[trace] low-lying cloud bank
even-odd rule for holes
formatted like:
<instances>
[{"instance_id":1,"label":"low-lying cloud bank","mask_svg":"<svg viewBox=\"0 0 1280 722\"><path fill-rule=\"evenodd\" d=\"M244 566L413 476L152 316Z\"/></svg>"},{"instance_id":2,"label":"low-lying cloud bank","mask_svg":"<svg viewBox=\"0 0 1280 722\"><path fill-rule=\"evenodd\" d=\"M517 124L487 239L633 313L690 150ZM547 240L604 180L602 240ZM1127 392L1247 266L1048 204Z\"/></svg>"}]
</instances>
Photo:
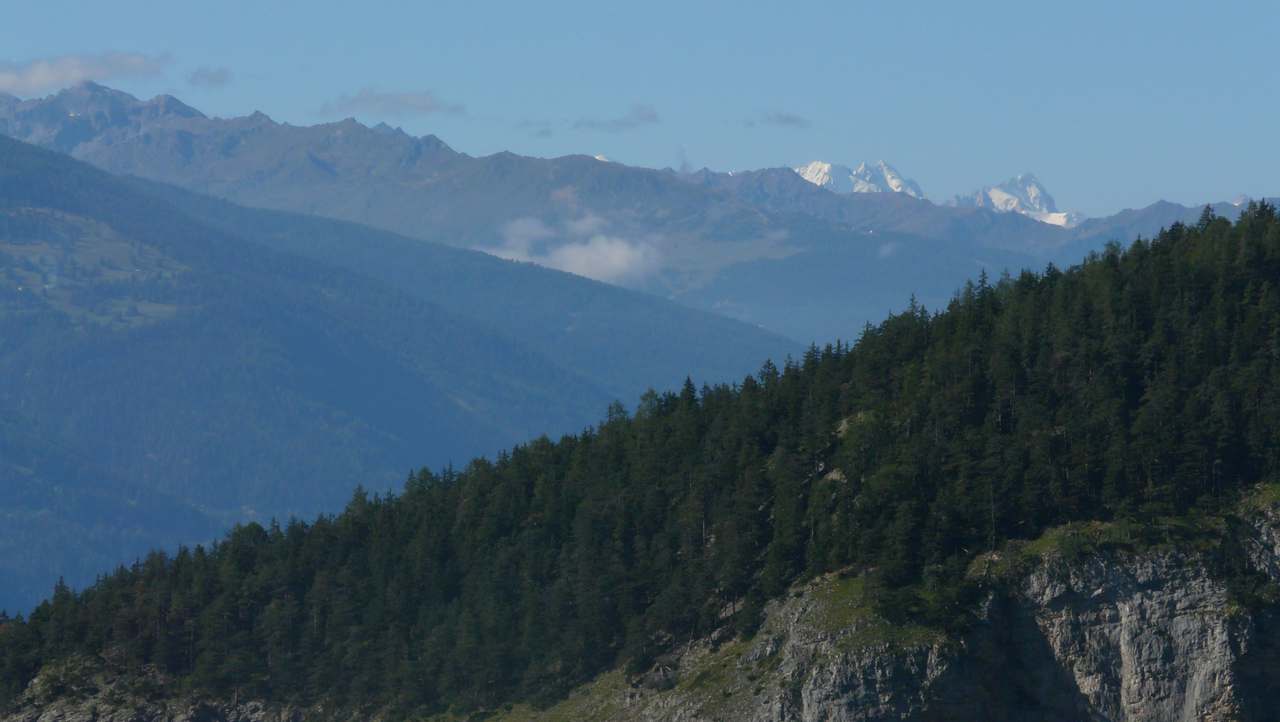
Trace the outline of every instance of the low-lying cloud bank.
<instances>
[{"instance_id":1,"label":"low-lying cloud bank","mask_svg":"<svg viewBox=\"0 0 1280 722\"><path fill-rule=\"evenodd\" d=\"M502 245L479 249L505 259L532 263L609 283L626 285L639 282L661 268L661 253L652 241L637 241L606 233L607 221L593 214L587 213L579 217L565 221L554 228L538 218L520 218L506 223L500 230Z\"/></svg>"}]
</instances>

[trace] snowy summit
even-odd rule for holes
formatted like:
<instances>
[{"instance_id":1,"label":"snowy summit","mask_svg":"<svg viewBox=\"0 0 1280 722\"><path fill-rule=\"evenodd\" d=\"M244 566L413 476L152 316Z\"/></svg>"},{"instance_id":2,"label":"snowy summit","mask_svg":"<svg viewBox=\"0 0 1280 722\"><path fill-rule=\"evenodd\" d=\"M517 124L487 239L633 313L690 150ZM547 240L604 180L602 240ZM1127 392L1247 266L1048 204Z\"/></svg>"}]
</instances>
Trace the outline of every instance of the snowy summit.
<instances>
[{"instance_id":1,"label":"snowy summit","mask_svg":"<svg viewBox=\"0 0 1280 722\"><path fill-rule=\"evenodd\" d=\"M1083 218L1079 213L1059 211L1053 198L1033 174L1025 172L999 185L985 187L969 195L956 197L949 205L960 207L981 207L1004 213L1012 212L1022 214L1044 223L1069 228L1078 224Z\"/></svg>"},{"instance_id":2,"label":"snowy summit","mask_svg":"<svg viewBox=\"0 0 1280 722\"><path fill-rule=\"evenodd\" d=\"M877 193L888 192L903 193L911 197L923 199L924 194L919 185L912 180L904 177L893 167L882 160L873 165L861 163L854 169L841 165L820 161L813 161L807 164L793 169L796 173L809 182L837 193Z\"/></svg>"}]
</instances>

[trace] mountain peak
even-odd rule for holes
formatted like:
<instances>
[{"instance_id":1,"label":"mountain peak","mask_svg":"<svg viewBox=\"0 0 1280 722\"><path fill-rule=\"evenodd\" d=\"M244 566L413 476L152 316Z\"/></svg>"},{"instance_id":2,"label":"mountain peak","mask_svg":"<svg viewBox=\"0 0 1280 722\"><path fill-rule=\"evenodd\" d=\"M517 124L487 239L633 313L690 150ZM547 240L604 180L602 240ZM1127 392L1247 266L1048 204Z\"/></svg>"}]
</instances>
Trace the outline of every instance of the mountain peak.
<instances>
[{"instance_id":1,"label":"mountain peak","mask_svg":"<svg viewBox=\"0 0 1280 722\"><path fill-rule=\"evenodd\" d=\"M156 96L144 104L158 116L167 115L190 118L206 118L204 114L169 94L162 94Z\"/></svg>"},{"instance_id":2,"label":"mountain peak","mask_svg":"<svg viewBox=\"0 0 1280 722\"><path fill-rule=\"evenodd\" d=\"M1018 213L1044 223L1068 228L1077 225L1083 218L1077 213L1059 211L1056 202L1036 176L1029 171L1017 175L998 185L987 186L968 195L956 197L947 204L958 207L975 207L986 208L1001 213Z\"/></svg>"},{"instance_id":3,"label":"mountain peak","mask_svg":"<svg viewBox=\"0 0 1280 722\"><path fill-rule=\"evenodd\" d=\"M138 100L127 92L115 90L92 81L83 81L64 88L44 100L60 101L64 104L102 104L102 102L113 102L117 104L132 105L137 104Z\"/></svg>"},{"instance_id":4,"label":"mountain peak","mask_svg":"<svg viewBox=\"0 0 1280 722\"><path fill-rule=\"evenodd\" d=\"M113 92L123 92L121 91L115 91L92 80L83 80L65 88L61 93L72 92L98 93Z\"/></svg>"},{"instance_id":5,"label":"mountain peak","mask_svg":"<svg viewBox=\"0 0 1280 722\"><path fill-rule=\"evenodd\" d=\"M138 103L139 99L128 93L105 86L91 80L85 80L65 88L51 97L60 98L97 99L109 99L132 103Z\"/></svg>"},{"instance_id":6,"label":"mountain peak","mask_svg":"<svg viewBox=\"0 0 1280 722\"><path fill-rule=\"evenodd\" d=\"M847 166L816 160L793 169L798 174L807 181L813 184L841 194L860 193L881 193L885 192L900 193L916 198L924 199L924 194L919 185L912 180L905 177L885 161L879 160L872 164L862 162L852 169Z\"/></svg>"}]
</instances>

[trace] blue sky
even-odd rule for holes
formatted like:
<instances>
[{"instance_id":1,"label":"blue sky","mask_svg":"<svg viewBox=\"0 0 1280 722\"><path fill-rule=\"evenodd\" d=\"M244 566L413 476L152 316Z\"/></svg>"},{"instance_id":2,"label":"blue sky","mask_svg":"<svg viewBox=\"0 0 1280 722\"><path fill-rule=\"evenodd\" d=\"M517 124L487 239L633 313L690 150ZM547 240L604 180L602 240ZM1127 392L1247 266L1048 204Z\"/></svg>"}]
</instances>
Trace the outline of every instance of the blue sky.
<instances>
[{"instance_id":1,"label":"blue sky","mask_svg":"<svg viewBox=\"0 0 1280 722\"><path fill-rule=\"evenodd\" d=\"M367 122L384 120L416 134L435 133L459 150L478 155L504 150L546 156L582 151L644 166L705 166L726 170L788 165L818 158L846 163L883 158L920 183L935 201L1029 170L1036 173L1064 207L1098 215L1164 198L1189 203L1280 193L1275 130L1280 120L1280 86L1270 49L1280 33L1280 12L1264 2L891 3L641 2L346 2L66 2L12 3L0 28L0 85L21 96L43 95L63 78L92 71L104 83L144 96L169 91L212 115L241 115L259 109L278 120L304 125L353 115Z\"/></svg>"}]
</instances>

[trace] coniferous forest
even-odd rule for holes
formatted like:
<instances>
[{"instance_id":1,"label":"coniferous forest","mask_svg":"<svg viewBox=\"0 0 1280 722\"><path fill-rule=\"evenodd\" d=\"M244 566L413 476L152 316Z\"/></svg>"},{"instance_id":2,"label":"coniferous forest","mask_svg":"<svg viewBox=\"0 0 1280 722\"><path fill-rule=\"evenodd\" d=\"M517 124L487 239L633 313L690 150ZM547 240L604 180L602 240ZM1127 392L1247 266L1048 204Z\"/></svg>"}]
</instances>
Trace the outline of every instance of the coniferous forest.
<instances>
[{"instance_id":1,"label":"coniferous forest","mask_svg":"<svg viewBox=\"0 0 1280 722\"><path fill-rule=\"evenodd\" d=\"M980 580L965 574L975 557L1011 539L1032 539L1051 526L1077 520L1149 520L1226 509L1246 486L1275 478L1280 463L1280 217L1268 204L1252 204L1235 224L1206 212L1199 223L1092 255L1079 266L977 281L962 288L945 310L911 307L862 332L855 344L810 349L802 359L765 367L737 384L648 394L631 411L615 404L597 427L555 441L542 439L460 469L413 472L399 495L387 499L356 492L343 514L306 521L238 527L216 545L151 555L77 593L61 586L30 617L0 620L0 702L14 699L43 664L75 654L103 655L130 669L159 668L191 690L415 710L489 708L513 699L546 700L616 664L644 670L658 654L727 625L751 635L766 602L806 576L845 568L867 574L886 616L960 630Z\"/></svg>"}]
</instances>

